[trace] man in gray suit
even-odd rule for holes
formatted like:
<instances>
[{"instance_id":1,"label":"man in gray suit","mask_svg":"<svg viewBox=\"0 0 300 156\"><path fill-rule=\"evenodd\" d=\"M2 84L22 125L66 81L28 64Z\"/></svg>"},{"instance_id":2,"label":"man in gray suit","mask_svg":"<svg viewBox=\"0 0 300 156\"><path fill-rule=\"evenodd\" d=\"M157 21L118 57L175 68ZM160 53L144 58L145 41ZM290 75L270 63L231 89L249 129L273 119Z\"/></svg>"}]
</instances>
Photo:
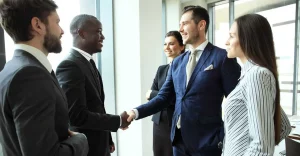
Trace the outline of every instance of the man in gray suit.
<instances>
[{"instance_id":1,"label":"man in gray suit","mask_svg":"<svg viewBox=\"0 0 300 156\"><path fill-rule=\"evenodd\" d=\"M59 53L62 49L60 39L63 35L63 31L59 25L60 20L56 11L57 5L51 0L3 0L0 5L0 14L2 26L15 42L15 47L14 56L11 61L7 62L4 68L0 73L0 141L2 145L3 155L9 156L86 156L88 152L88 145L86 137L82 134L68 130L68 125L69 121L68 112L67 100L56 79L50 63L46 56L51 52Z\"/></svg>"}]
</instances>

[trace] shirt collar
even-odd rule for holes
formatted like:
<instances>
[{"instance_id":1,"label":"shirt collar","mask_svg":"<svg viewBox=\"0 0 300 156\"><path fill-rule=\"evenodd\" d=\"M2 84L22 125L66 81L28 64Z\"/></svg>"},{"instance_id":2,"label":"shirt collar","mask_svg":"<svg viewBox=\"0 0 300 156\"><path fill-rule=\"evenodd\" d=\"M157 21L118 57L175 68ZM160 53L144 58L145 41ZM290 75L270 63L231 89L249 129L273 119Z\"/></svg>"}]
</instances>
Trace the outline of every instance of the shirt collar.
<instances>
[{"instance_id":1,"label":"shirt collar","mask_svg":"<svg viewBox=\"0 0 300 156\"><path fill-rule=\"evenodd\" d=\"M208 40L205 40L204 42L194 49L200 51L204 51L204 50L208 43ZM194 50L193 49L192 45L191 47L190 45L190 51Z\"/></svg>"},{"instance_id":2,"label":"shirt collar","mask_svg":"<svg viewBox=\"0 0 300 156\"><path fill-rule=\"evenodd\" d=\"M52 67L48 59L47 60L47 56L40 50L34 47L24 44L15 44L15 50L18 49L25 51L29 53L35 57L49 72L50 74L52 70Z\"/></svg>"},{"instance_id":3,"label":"shirt collar","mask_svg":"<svg viewBox=\"0 0 300 156\"><path fill-rule=\"evenodd\" d=\"M72 47L73 49L77 51L85 58L89 61L92 59L92 55L91 55L88 53L78 48L74 47Z\"/></svg>"},{"instance_id":4,"label":"shirt collar","mask_svg":"<svg viewBox=\"0 0 300 156\"><path fill-rule=\"evenodd\" d=\"M251 60L247 60L247 62L243 64L241 68L242 68L241 71L241 75L239 79L243 78L246 73L254 66L257 65Z\"/></svg>"}]
</instances>

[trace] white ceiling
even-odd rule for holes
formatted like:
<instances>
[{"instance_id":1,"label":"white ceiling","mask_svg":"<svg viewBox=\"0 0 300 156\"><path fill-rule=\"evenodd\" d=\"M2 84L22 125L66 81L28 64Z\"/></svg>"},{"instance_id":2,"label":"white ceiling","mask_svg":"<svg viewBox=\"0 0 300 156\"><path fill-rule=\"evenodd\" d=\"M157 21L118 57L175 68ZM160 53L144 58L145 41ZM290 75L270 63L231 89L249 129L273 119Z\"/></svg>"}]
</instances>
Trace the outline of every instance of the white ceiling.
<instances>
[{"instance_id":1,"label":"white ceiling","mask_svg":"<svg viewBox=\"0 0 300 156\"><path fill-rule=\"evenodd\" d=\"M191 1L194 1L192 0L180 0L182 4L183 3Z\"/></svg>"}]
</instances>

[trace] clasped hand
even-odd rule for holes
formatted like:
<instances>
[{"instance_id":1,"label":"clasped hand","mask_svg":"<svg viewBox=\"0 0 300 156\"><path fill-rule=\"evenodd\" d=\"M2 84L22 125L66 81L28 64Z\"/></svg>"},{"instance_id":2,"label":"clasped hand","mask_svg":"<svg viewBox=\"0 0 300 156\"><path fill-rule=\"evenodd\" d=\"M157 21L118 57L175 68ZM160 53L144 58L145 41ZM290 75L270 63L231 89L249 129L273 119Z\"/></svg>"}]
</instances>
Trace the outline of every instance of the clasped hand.
<instances>
[{"instance_id":1,"label":"clasped hand","mask_svg":"<svg viewBox=\"0 0 300 156\"><path fill-rule=\"evenodd\" d=\"M132 110L128 112L124 111L124 112L120 114L122 122L121 126L119 127L123 130L129 129L128 128L128 127L136 116L134 112L134 110L133 112Z\"/></svg>"}]
</instances>

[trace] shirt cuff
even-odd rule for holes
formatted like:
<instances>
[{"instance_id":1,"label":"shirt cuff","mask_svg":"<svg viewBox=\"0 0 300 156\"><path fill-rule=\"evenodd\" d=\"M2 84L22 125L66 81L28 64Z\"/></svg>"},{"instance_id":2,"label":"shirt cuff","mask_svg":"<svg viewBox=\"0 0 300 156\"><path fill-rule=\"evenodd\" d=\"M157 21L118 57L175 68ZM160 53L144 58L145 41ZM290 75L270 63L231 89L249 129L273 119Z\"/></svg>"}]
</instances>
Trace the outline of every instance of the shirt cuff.
<instances>
[{"instance_id":1,"label":"shirt cuff","mask_svg":"<svg viewBox=\"0 0 300 156\"><path fill-rule=\"evenodd\" d=\"M139 116L139 113L137 109L133 109L132 111L134 111L135 115L135 119L134 117L135 121Z\"/></svg>"},{"instance_id":2,"label":"shirt cuff","mask_svg":"<svg viewBox=\"0 0 300 156\"><path fill-rule=\"evenodd\" d=\"M119 118L120 116L120 126L118 127L121 127L122 123L122 119L120 115Z\"/></svg>"}]
</instances>

